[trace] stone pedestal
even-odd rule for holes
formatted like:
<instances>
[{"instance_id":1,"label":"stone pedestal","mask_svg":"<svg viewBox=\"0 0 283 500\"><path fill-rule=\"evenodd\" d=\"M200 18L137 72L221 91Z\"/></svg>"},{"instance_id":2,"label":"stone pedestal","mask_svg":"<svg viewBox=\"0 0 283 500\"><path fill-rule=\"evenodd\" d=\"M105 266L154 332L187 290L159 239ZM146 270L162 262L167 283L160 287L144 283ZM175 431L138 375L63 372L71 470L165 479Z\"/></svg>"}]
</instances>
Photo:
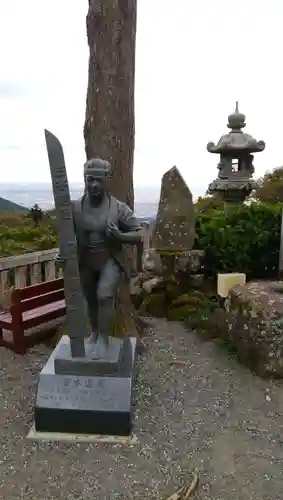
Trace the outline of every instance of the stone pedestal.
<instances>
[{"instance_id":1,"label":"stone pedestal","mask_svg":"<svg viewBox=\"0 0 283 500\"><path fill-rule=\"evenodd\" d=\"M96 359L90 346L86 344L86 358L70 358L70 341L68 336L63 336L39 375L35 407L35 428L37 432L54 433L95 434L127 436L131 434L133 413L132 402L136 355L136 339L131 337L126 339L122 342L117 339L112 339L111 354L107 359Z\"/></svg>"}]
</instances>

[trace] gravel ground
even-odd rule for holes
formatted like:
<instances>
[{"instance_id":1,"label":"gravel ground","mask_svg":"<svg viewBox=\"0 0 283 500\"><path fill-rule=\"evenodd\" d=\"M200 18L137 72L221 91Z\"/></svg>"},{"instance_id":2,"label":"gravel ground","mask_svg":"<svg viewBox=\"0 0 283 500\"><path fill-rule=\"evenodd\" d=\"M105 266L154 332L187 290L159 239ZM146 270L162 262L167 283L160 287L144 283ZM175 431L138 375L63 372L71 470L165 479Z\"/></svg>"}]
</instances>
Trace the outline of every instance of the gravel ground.
<instances>
[{"instance_id":1,"label":"gravel ground","mask_svg":"<svg viewBox=\"0 0 283 500\"><path fill-rule=\"evenodd\" d=\"M135 430L139 443L131 447L117 445L91 444L33 443L24 439L31 425L34 390L38 373L51 351L43 346L35 348L25 357L16 356L4 349L0 349L1 374L0 429L1 437L0 460L0 498L7 500L25 499L40 500L62 499L66 500L165 499L185 480L189 479L190 471L199 471L200 485L195 498L207 500L266 500L283 499L283 398L282 383L260 380L227 356L227 352L211 343L202 341L193 333L184 330L181 325L154 319L152 323L153 334L148 338L149 350L140 361Z\"/></svg>"}]
</instances>

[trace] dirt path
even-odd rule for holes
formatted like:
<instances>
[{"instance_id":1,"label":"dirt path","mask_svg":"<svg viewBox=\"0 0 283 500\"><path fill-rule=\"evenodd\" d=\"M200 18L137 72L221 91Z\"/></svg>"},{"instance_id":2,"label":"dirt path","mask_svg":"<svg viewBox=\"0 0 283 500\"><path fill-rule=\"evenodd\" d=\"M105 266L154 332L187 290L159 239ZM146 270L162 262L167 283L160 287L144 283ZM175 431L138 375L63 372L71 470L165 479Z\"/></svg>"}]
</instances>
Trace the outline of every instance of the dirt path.
<instances>
[{"instance_id":1,"label":"dirt path","mask_svg":"<svg viewBox=\"0 0 283 500\"><path fill-rule=\"evenodd\" d=\"M151 323L154 332L148 341L150 349L140 364L135 430L139 443L131 448L118 445L98 445L34 444L24 439L32 420L33 394L38 373L50 351L45 347L36 348L25 358L13 355L5 349L0 349L1 378L0 421L0 497L6 500L27 499L38 500L65 499L72 500L163 499L175 490L192 469L199 471L201 483L196 498L206 500L274 500L283 498L283 384L260 380L228 357L227 353L210 343L205 343L194 334L186 331L180 325L158 320Z\"/></svg>"}]
</instances>

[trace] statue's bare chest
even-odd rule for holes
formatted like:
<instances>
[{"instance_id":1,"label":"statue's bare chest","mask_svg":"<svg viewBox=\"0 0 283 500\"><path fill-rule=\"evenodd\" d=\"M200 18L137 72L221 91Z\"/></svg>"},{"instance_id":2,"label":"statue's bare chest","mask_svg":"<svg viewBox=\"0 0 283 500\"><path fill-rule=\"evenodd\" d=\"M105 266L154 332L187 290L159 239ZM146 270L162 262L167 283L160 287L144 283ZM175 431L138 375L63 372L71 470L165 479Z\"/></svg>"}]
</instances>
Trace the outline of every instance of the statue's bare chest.
<instances>
[{"instance_id":1,"label":"statue's bare chest","mask_svg":"<svg viewBox=\"0 0 283 500\"><path fill-rule=\"evenodd\" d=\"M94 207L89 204L87 197L75 202L73 210L74 220L76 235L81 244L89 239L89 235L92 233L94 237L98 234L99 239L103 239L107 231L107 228L110 223L118 224L119 213L117 204L112 201L111 197L107 197L104 203L100 206Z\"/></svg>"},{"instance_id":2,"label":"statue's bare chest","mask_svg":"<svg viewBox=\"0 0 283 500\"><path fill-rule=\"evenodd\" d=\"M104 233L106 231L108 220L109 206L97 207L92 207L88 205L83 208L83 215L84 223L90 232L100 233Z\"/></svg>"},{"instance_id":3,"label":"statue's bare chest","mask_svg":"<svg viewBox=\"0 0 283 500\"><path fill-rule=\"evenodd\" d=\"M109 207L109 200L107 199L101 206L95 207L91 206L86 199L82 203L81 215L77 221L79 228L90 233L105 233L107 228L108 223Z\"/></svg>"}]
</instances>

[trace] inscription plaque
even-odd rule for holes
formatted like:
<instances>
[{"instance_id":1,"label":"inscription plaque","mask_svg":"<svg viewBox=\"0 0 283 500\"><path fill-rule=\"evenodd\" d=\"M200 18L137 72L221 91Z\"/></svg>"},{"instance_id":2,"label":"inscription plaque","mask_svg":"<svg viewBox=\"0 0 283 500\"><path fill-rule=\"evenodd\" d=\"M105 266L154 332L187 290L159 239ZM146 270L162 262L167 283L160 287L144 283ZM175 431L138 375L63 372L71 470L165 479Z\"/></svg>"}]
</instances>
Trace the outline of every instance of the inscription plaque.
<instances>
[{"instance_id":1,"label":"inscription plaque","mask_svg":"<svg viewBox=\"0 0 283 500\"><path fill-rule=\"evenodd\" d=\"M88 378L83 376L73 376L67 377L60 375L42 375L39 385L39 392L37 400L37 404L42 407L49 407L51 405L57 408L65 409L70 408L80 408L93 411L95 408L100 411L107 410L127 411L129 404L128 397L131 381L129 378L97 377ZM117 390L119 394L117 398Z\"/></svg>"}]
</instances>

